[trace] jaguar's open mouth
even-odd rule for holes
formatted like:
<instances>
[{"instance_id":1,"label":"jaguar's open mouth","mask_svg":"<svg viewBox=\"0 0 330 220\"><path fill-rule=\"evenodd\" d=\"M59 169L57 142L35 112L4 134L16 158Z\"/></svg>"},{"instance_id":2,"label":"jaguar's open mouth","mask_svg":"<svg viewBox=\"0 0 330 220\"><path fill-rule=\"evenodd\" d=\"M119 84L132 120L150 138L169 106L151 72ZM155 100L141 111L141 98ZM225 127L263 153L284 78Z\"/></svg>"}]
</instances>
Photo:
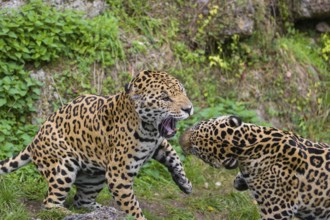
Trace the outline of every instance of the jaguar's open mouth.
<instances>
[{"instance_id":1,"label":"jaguar's open mouth","mask_svg":"<svg viewBox=\"0 0 330 220\"><path fill-rule=\"evenodd\" d=\"M162 120L158 127L158 129L160 133L160 135L166 138L170 138L174 136L175 136L177 130L176 127L177 119L176 119L172 117L165 118L167 119Z\"/></svg>"}]
</instances>

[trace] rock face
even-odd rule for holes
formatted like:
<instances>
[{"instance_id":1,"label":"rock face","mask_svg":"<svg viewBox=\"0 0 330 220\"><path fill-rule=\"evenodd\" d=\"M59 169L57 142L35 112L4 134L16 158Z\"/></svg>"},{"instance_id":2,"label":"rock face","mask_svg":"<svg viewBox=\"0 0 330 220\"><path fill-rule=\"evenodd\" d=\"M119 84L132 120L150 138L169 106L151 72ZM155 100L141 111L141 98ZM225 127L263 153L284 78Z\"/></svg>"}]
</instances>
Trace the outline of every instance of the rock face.
<instances>
[{"instance_id":1,"label":"rock face","mask_svg":"<svg viewBox=\"0 0 330 220\"><path fill-rule=\"evenodd\" d=\"M2 0L0 3L0 8L17 8L27 3L26 2L25 0Z\"/></svg>"},{"instance_id":2,"label":"rock face","mask_svg":"<svg viewBox=\"0 0 330 220\"><path fill-rule=\"evenodd\" d=\"M246 36L248 36L252 34L254 26L254 15L255 13L254 6L251 0L247 0L241 1L237 0L231 1L215 0L217 1L209 1L207 4L207 16L214 17L214 20L210 20L209 30L212 31L215 29L218 29L218 36L231 36L235 34ZM216 9L217 10L212 16L212 12ZM204 8L204 15L206 11Z\"/></svg>"},{"instance_id":3,"label":"rock face","mask_svg":"<svg viewBox=\"0 0 330 220\"><path fill-rule=\"evenodd\" d=\"M319 22L316 26L316 30L321 33L330 32L330 25L328 23L324 22Z\"/></svg>"},{"instance_id":4,"label":"rock face","mask_svg":"<svg viewBox=\"0 0 330 220\"><path fill-rule=\"evenodd\" d=\"M68 216L63 219L65 220L124 220L126 219L125 214L119 211L112 207L102 207L92 212L84 214L77 214Z\"/></svg>"},{"instance_id":5,"label":"rock face","mask_svg":"<svg viewBox=\"0 0 330 220\"><path fill-rule=\"evenodd\" d=\"M217 42L221 41L234 35L238 35L241 37L251 36L254 31L257 19L262 19L267 17L271 17L272 12L284 10L280 8L288 8L288 12L295 21L297 20L330 17L330 0L298 0L277 2L269 1L237 0L195 0L195 2L189 6L184 8L185 19L187 20L186 26L190 26L188 32L193 41L200 42L205 40L209 40ZM260 8L266 8L266 11L261 12ZM259 14L261 13L266 13L263 15Z\"/></svg>"},{"instance_id":6,"label":"rock face","mask_svg":"<svg viewBox=\"0 0 330 220\"><path fill-rule=\"evenodd\" d=\"M216 41L221 40L234 35L246 36L250 36L253 32L254 28L254 20L255 12L254 5L252 0L196 0L196 4L192 4L188 7L184 8L185 19L187 20L189 24L186 24L190 27L191 37L196 39L205 37L210 38Z\"/></svg>"},{"instance_id":7,"label":"rock face","mask_svg":"<svg viewBox=\"0 0 330 220\"><path fill-rule=\"evenodd\" d=\"M330 17L330 0L293 0L292 3L291 10L295 19L302 19L321 18Z\"/></svg>"},{"instance_id":8,"label":"rock face","mask_svg":"<svg viewBox=\"0 0 330 220\"><path fill-rule=\"evenodd\" d=\"M52 114L53 110L54 110L52 104L53 100L58 99L60 98L58 94L55 90L55 85L54 85L52 76L42 69L38 69L40 70L32 71L30 75L30 76L34 78L43 83L43 85L41 88L41 92L39 100L35 103L35 106L38 110L34 115L32 122L34 124L38 124L38 120L35 119L41 119L45 120L48 116Z\"/></svg>"},{"instance_id":9,"label":"rock face","mask_svg":"<svg viewBox=\"0 0 330 220\"><path fill-rule=\"evenodd\" d=\"M100 14L107 8L106 4L104 0L43 0L46 2L59 9L74 9L79 10L84 12L90 17L94 17Z\"/></svg>"}]
</instances>

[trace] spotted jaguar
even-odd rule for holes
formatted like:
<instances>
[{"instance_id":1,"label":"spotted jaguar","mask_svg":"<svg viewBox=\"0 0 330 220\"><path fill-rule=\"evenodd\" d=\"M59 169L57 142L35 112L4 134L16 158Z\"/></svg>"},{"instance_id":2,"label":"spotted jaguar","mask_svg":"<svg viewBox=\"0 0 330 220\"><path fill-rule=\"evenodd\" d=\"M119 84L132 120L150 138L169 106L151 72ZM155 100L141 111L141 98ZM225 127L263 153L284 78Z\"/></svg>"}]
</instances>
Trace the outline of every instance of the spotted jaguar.
<instances>
[{"instance_id":1,"label":"spotted jaguar","mask_svg":"<svg viewBox=\"0 0 330 220\"><path fill-rule=\"evenodd\" d=\"M237 116L223 116L201 122L186 130L180 138L180 143L185 153L195 155L212 166L218 168L223 166L229 169L239 167L240 173L235 177L234 186L239 190L245 190L249 189L259 206L262 219L291 219L295 217L300 219L309 220L315 219L322 220L330 219L330 145L323 143L315 143L294 133L274 128L245 123Z\"/></svg>"},{"instance_id":2,"label":"spotted jaguar","mask_svg":"<svg viewBox=\"0 0 330 220\"><path fill-rule=\"evenodd\" d=\"M167 140L175 135L177 122L186 118L193 114L193 108L192 103L188 97L182 84L174 77L164 72L150 71L142 71L133 78L125 87L124 91L112 96L82 95L62 107L54 113L41 125L40 129L30 144L16 156L0 161L0 174L9 173L31 162L35 165L40 173L48 181L48 192L43 204L47 208L62 207L70 189L74 184L77 190L74 199L74 204L79 207L97 208L101 206L94 200L106 183L116 202L121 209L136 219L145 219L133 190L133 180L143 164L152 158L166 166L171 174L173 179L183 192L190 193L192 188L191 183L187 178L182 164L176 152Z\"/></svg>"}]
</instances>

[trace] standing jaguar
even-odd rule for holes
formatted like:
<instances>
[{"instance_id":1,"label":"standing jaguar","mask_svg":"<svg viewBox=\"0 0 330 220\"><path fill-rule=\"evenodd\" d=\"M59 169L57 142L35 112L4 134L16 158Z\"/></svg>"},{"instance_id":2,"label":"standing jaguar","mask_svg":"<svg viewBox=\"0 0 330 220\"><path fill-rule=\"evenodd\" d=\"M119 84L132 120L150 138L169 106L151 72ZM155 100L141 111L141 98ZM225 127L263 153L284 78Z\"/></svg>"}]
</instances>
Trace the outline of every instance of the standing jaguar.
<instances>
[{"instance_id":1,"label":"standing jaguar","mask_svg":"<svg viewBox=\"0 0 330 220\"><path fill-rule=\"evenodd\" d=\"M235 180L234 185L239 190L249 189L260 208L262 219L278 219L285 220L294 217L306 220L326 220L330 219L330 146L323 143L314 143L291 132L268 127L258 126L254 124L244 123L240 118L233 116L223 116L215 119L211 119L207 121L203 121L189 129L187 129L180 139L184 152L193 154L212 166L218 168L222 166L229 169L239 167L240 171Z\"/></svg>"},{"instance_id":2,"label":"standing jaguar","mask_svg":"<svg viewBox=\"0 0 330 220\"><path fill-rule=\"evenodd\" d=\"M193 114L193 107L181 83L175 78L164 72L142 71L127 84L124 91L112 96L83 95L63 106L49 117L43 124L31 143L16 156L0 161L0 174L12 172L32 161L37 168L41 175L45 177L48 183L48 193L44 201L45 208L62 207L72 185L76 186L77 192L74 198L74 204L79 207L86 207L97 208L101 206L94 201L106 182L118 206L136 219L145 219L138 202L133 192L133 179L143 164L152 158L165 165L171 173L173 179L183 192L191 193L191 183L186 176L181 162L177 154L167 140L176 134L176 124L178 120L185 119Z\"/></svg>"}]
</instances>

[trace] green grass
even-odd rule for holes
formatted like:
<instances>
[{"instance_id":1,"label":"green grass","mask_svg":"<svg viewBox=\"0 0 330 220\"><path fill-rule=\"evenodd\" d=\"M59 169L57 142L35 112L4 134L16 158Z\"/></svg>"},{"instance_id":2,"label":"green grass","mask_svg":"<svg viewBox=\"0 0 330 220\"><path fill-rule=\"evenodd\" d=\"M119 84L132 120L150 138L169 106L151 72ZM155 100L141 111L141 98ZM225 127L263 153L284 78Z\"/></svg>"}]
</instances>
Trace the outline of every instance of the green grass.
<instances>
[{"instance_id":1,"label":"green grass","mask_svg":"<svg viewBox=\"0 0 330 220\"><path fill-rule=\"evenodd\" d=\"M148 219L226 219L230 220L259 219L258 209L254 204L248 192L237 192L232 186L232 182L238 170L230 171L222 169L217 169L210 167L197 159L198 158L190 157L185 161L185 166L188 178L192 181L193 187L193 191L191 195L186 195L178 189L174 182L168 177L155 183L151 181L147 190L140 185L142 180L144 185L148 185L146 179L151 177L143 177L137 180L137 194L140 199L149 201L153 204L158 204L158 208L154 211L153 209L145 211ZM159 218L159 210L166 214ZM222 184L219 186L215 185L218 182ZM156 206L151 204L151 207Z\"/></svg>"},{"instance_id":2,"label":"green grass","mask_svg":"<svg viewBox=\"0 0 330 220\"><path fill-rule=\"evenodd\" d=\"M11 184L11 181L8 181L7 178L0 177L0 219L6 220L23 219L28 219L27 216L28 216L28 212L24 205L20 203L19 199L18 198L17 187L20 187Z\"/></svg>"}]
</instances>

